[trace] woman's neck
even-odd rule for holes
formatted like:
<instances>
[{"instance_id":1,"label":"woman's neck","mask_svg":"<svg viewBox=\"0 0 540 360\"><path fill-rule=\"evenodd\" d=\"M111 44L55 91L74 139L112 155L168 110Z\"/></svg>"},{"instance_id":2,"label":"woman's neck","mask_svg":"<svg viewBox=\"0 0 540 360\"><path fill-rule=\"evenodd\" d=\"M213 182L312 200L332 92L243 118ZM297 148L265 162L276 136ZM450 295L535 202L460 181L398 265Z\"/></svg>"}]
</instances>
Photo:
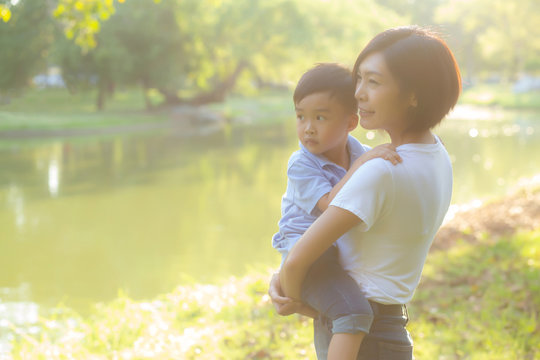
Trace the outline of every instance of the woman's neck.
<instances>
[{"instance_id":1,"label":"woman's neck","mask_svg":"<svg viewBox=\"0 0 540 360\"><path fill-rule=\"evenodd\" d=\"M392 132L388 131L389 137L390 135L392 145L396 146L396 147L401 145L414 143L419 144L432 144L437 143L433 135L430 130L423 130L425 131L405 132Z\"/></svg>"}]
</instances>

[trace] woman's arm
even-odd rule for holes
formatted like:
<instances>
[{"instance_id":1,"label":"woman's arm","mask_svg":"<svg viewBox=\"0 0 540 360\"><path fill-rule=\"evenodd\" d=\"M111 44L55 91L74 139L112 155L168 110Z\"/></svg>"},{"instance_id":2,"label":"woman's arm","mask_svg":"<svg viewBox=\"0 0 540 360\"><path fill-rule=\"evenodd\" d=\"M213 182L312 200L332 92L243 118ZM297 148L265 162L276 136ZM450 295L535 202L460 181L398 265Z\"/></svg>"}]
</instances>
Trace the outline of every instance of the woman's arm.
<instances>
[{"instance_id":1,"label":"woman's arm","mask_svg":"<svg viewBox=\"0 0 540 360\"><path fill-rule=\"evenodd\" d=\"M284 263L280 272L280 283L285 296L297 300L301 300L301 286L307 272L310 267L336 240L355 226L363 222L360 218L348 211L331 205L308 229L293 247L289 253Z\"/></svg>"}]
</instances>

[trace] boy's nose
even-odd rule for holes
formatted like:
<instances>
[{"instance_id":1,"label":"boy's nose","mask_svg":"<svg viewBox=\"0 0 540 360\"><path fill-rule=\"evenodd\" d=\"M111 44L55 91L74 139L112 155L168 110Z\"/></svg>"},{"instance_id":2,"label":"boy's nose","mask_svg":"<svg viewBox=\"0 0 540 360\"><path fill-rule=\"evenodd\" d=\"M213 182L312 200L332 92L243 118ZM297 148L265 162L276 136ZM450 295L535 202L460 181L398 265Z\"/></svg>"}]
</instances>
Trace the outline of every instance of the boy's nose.
<instances>
[{"instance_id":1,"label":"boy's nose","mask_svg":"<svg viewBox=\"0 0 540 360\"><path fill-rule=\"evenodd\" d=\"M313 134L315 131L314 127L310 124L312 123L308 123L305 128L305 133L308 134Z\"/></svg>"}]
</instances>

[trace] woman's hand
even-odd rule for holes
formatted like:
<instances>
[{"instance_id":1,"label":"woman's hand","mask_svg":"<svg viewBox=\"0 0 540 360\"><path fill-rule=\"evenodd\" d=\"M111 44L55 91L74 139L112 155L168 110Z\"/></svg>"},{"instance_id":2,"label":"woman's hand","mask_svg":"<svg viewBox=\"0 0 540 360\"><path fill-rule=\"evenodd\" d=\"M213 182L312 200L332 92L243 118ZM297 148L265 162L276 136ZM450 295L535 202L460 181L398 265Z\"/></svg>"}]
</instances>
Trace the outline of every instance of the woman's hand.
<instances>
[{"instance_id":1,"label":"woman's hand","mask_svg":"<svg viewBox=\"0 0 540 360\"><path fill-rule=\"evenodd\" d=\"M386 144L382 144L377 146L361 155L358 159L356 159L353 165L356 169L369 160L376 158L381 158L390 161L394 166L403 161L399 155L396 151L396 147L389 143Z\"/></svg>"}]
</instances>

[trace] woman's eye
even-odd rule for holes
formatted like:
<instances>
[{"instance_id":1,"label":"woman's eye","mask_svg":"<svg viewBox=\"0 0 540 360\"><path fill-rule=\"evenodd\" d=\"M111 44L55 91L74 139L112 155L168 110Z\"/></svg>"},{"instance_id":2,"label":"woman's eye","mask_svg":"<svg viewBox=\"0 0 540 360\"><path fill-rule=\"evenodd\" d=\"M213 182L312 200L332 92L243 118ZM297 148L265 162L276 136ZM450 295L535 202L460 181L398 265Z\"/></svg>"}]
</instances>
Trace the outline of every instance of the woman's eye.
<instances>
[{"instance_id":1,"label":"woman's eye","mask_svg":"<svg viewBox=\"0 0 540 360\"><path fill-rule=\"evenodd\" d=\"M378 85L379 83L379 82L373 79L370 79L369 82L371 84Z\"/></svg>"}]
</instances>

